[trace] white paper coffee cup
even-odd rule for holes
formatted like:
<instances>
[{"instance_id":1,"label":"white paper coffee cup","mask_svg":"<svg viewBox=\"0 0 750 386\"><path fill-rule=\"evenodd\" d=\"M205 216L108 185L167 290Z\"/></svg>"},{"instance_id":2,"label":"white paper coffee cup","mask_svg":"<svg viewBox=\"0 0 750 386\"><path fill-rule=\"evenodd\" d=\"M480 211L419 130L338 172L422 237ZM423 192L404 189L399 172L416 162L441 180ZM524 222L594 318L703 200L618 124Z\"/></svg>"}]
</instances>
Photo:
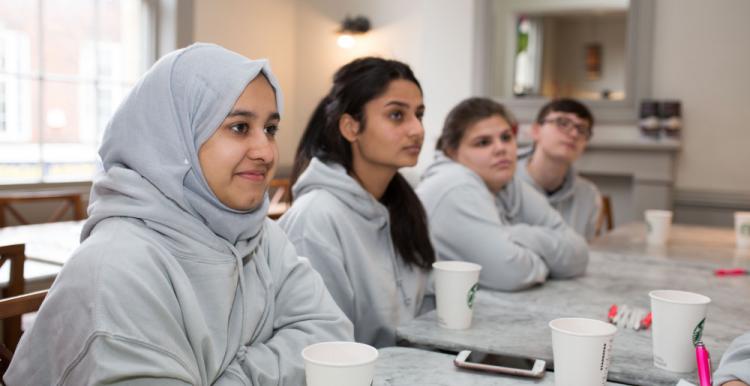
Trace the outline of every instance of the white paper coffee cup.
<instances>
[{"instance_id":1,"label":"white paper coffee cup","mask_svg":"<svg viewBox=\"0 0 750 386\"><path fill-rule=\"evenodd\" d=\"M370 386L373 379L376 360L379 352L373 347L365 344L352 342L324 342L307 346L302 352L305 364L306 386Z\"/></svg>"},{"instance_id":2,"label":"white paper coffee cup","mask_svg":"<svg viewBox=\"0 0 750 386\"><path fill-rule=\"evenodd\" d=\"M654 365L659 368L675 372L694 372L696 368L695 352L692 339L694 330L701 321L705 319L708 305L712 299L696 293L673 290L655 290L648 293L651 300L652 322L652 334Z\"/></svg>"},{"instance_id":3,"label":"white paper coffee cup","mask_svg":"<svg viewBox=\"0 0 750 386\"><path fill-rule=\"evenodd\" d=\"M735 218L735 224L736 242L737 248L750 249L750 212L735 212L734 216Z\"/></svg>"},{"instance_id":4,"label":"white paper coffee cup","mask_svg":"<svg viewBox=\"0 0 750 386\"><path fill-rule=\"evenodd\" d=\"M583 318L561 318L548 322L552 332L552 339L555 382L555 386L600 386L606 383L611 356L611 350L613 339L617 329L614 325L598 320Z\"/></svg>"},{"instance_id":5,"label":"white paper coffee cup","mask_svg":"<svg viewBox=\"0 0 750 386\"><path fill-rule=\"evenodd\" d=\"M473 306L475 294L478 289L478 283L481 266L473 263L461 261L441 261L433 263L433 269L435 277L435 289L437 314L439 326L450 329L466 329L470 327L473 313Z\"/></svg>"},{"instance_id":6,"label":"white paper coffee cup","mask_svg":"<svg viewBox=\"0 0 750 386\"><path fill-rule=\"evenodd\" d=\"M645 210L645 219L647 227L647 243L653 245L665 245L668 239L671 227L672 219L673 215L671 211L663 210Z\"/></svg>"}]
</instances>

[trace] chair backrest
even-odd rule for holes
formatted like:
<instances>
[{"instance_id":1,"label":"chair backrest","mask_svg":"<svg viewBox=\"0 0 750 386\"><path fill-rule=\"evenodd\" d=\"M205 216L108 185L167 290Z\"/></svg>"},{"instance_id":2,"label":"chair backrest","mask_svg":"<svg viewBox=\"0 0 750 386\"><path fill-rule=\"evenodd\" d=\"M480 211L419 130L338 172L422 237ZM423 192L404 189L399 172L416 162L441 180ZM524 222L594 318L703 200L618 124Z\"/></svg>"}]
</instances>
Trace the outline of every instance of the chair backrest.
<instances>
[{"instance_id":1,"label":"chair backrest","mask_svg":"<svg viewBox=\"0 0 750 386\"><path fill-rule=\"evenodd\" d=\"M604 228L606 223L606 230L611 231L614 227L612 206L610 197L605 194L602 198L602 209L600 213L599 218L597 219L595 235L598 237L605 233Z\"/></svg>"},{"instance_id":2,"label":"chair backrest","mask_svg":"<svg viewBox=\"0 0 750 386\"><path fill-rule=\"evenodd\" d=\"M2 299L11 298L21 295L25 292L24 265L25 265L25 247L23 244L0 246L0 266L7 263L10 263L10 273L8 282L6 287L2 289ZM3 343L13 351L21 335L21 315L13 317L5 317L1 318L3 326Z\"/></svg>"},{"instance_id":3,"label":"chair backrest","mask_svg":"<svg viewBox=\"0 0 750 386\"><path fill-rule=\"evenodd\" d=\"M274 219L279 218L288 209L291 204L291 188L289 179L273 179L269 185L270 206L268 216Z\"/></svg>"},{"instance_id":4,"label":"chair backrest","mask_svg":"<svg viewBox=\"0 0 750 386\"><path fill-rule=\"evenodd\" d=\"M88 192L81 190L44 190L40 191L10 191L0 192L0 228L7 225L5 217L6 212L20 224L25 225L30 223L12 204L31 203L45 201L62 201L55 211L48 217L47 222L53 222L60 221L70 207L74 220L81 220L85 219L86 215L82 197Z\"/></svg>"},{"instance_id":5,"label":"chair backrest","mask_svg":"<svg viewBox=\"0 0 750 386\"><path fill-rule=\"evenodd\" d=\"M18 318L20 323L20 318L22 314L33 312L38 310L47 294L48 290L44 290L2 299L0 302L0 320L6 321L14 318ZM15 342L11 342L5 341L5 344L0 344L0 380L3 377L12 359L12 353L16 347L20 338L20 325L19 332Z\"/></svg>"}]
</instances>

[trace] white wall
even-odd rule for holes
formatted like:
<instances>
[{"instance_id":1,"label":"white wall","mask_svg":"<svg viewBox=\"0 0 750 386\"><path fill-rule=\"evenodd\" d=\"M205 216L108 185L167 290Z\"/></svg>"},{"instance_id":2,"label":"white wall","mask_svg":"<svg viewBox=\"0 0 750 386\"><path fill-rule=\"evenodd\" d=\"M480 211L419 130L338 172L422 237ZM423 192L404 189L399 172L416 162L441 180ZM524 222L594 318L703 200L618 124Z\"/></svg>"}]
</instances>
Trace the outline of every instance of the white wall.
<instances>
[{"instance_id":1,"label":"white wall","mask_svg":"<svg viewBox=\"0 0 750 386\"><path fill-rule=\"evenodd\" d=\"M279 138L282 167L291 165L297 142L311 113L318 102L330 88L332 75L340 66L357 57L365 55L375 55L402 60L411 65L424 90L427 109L424 122L428 133L424 151L421 155L419 169L423 168L432 157L434 144L446 112L459 101L471 95L474 9L472 1L428 0L404 2L393 0L370 1L362 0L343 1L335 0L227 0L223 1L195 0L195 40L215 42L250 57L268 57L285 93L286 109ZM373 28L370 33L358 38L357 46L347 51L336 45L336 31L346 14L354 16L360 14L369 17Z\"/></svg>"},{"instance_id":2,"label":"white wall","mask_svg":"<svg viewBox=\"0 0 750 386\"><path fill-rule=\"evenodd\" d=\"M750 35L750 24L746 21L750 13L750 0L721 0L709 2L698 0L660 0L655 3L655 18L653 68L653 95L657 98L674 98L682 101L684 118L683 147L678 161L676 185L678 189L685 189L724 192L742 192L750 196L750 98L750 45L747 40Z\"/></svg>"},{"instance_id":3,"label":"white wall","mask_svg":"<svg viewBox=\"0 0 750 386\"><path fill-rule=\"evenodd\" d=\"M471 95L472 67L473 3L468 1L426 0L405 2L393 0L370 1L358 0L344 2L333 0L309 0L298 2L296 26L296 50L299 61L296 68L295 100L297 114L303 126L315 106L330 88L332 75L340 66L359 56L374 55L400 60L409 64L422 84L426 107L424 122L427 134L417 170L405 173L413 180L432 158L434 145L448 110L462 99ZM334 33L340 22L347 15L365 15L370 19L373 29L359 40L356 47L350 50L341 49L335 44L336 37Z\"/></svg>"},{"instance_id":4,"label":"white wall","mask_svg":"<svg viewBox=\"0 0 750 386\"><path fill-rule=\"evenodd\" d=\"M298 139L313 108L330 86L331 77L336 68L358 55L375 54L402 60L411 64L425 91L427 140L420 159L419 170L432 158L434 142L441 128L444 116L453 105L472 93L474 62L474 23L475 1L419 0L404 2L393 0L370 1L310 0L195 0L195 36L197 40L217 42L251 57L269 57L285 91L287 106L280 136L282 166L291 164ZM750 0L720 0L709 3L701 0L658 0L655 4L653 71L653 96L657 98L674 98L683 101L684 117L683 147L677 169L677 188L709 191L750 193L750 131L747 127L750 121L750 50L746 40L750 33L750 26L745 19L750 13ZM346 14L363 14L370 18L373 28L354 50L346 51L336 46L334 32ZM526 2L538 8L549 0Z\"/></svg>"},{"instance_id":5,"label":"white wall","mask_svg":"<svg viewBox=\"0 0 750 386\"><path fill-rule=\"evenodd\" d=\"M295 66L297 62L297 53L295 49L295 30L296 0L194 0L194 26L193 33L195 41L216 43L253 59L268 58L284 94L284 109L278 137L280 152L280 166L289 165L293 159L293 151L296 146L298 121L294 103Z\"/></svg>"}]
</instances>

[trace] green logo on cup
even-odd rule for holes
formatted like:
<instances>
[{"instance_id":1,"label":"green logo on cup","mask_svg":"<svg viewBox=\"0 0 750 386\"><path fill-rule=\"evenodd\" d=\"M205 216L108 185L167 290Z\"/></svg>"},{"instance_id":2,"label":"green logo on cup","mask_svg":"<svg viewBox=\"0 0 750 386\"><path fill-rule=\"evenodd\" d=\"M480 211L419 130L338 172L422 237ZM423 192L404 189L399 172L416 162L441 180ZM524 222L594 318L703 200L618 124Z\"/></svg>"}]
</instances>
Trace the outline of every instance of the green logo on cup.
<instances>
[{"instance_id":1,"label":"green logo on cup","mask_svg":"<svg viewBox=\"0 0 750 386\"><path fill-rule=\"evenodd\" d=\"M704 328L705 318L703 318L696 326L693 331L692 338L693 345L695 346L700 342L701 342L703 330Z\"/></svg>"},{"instance_id":2,"label":"green logo on cup","mask_svg":"<svg viewBox=\"0 0 750 386\"><path fill-rule=\"evenodd\" d=\"M750 223L745 223L739 226L739 232L741 235L750 236Z\"/></svg>"},{"instance_id":3,"label":"green logo on cup","mask_svg":"<svg viewBox=\"0 0 750 386\"><path fill-rule=\"evenodd\" d=\"M652 232L652 228L653 229L651 224L650 221L646 221L647 230L647 234L649 234Z\"/></svg>"},{"instance_id":4,"label":"green logo on cup","mask_svg":"<svg viewBox=\"0 0 750 386\"><path fill-rule=\"evenodd\" d=\"M467 296L467 304L470 309L473 308L474 301L475 295L478 289L478 283L475 283L469 290Z\"/></svg>"}]
</instances>

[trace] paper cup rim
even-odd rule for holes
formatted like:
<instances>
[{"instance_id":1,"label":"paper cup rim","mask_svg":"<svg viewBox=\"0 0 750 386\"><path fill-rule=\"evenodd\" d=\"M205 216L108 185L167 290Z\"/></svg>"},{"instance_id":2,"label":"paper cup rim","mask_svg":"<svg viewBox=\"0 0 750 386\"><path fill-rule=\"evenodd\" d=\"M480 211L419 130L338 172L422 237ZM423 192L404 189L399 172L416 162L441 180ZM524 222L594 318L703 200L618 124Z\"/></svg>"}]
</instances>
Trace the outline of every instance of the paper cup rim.
<instances>
[{"instance_id":1,"label":"paper cup rim","mask_svg":"<svg viewBox=\"0 0 750 386\"><path fill-rule=\"evenodd\" d=\"M666 217L671 217L673 216L673 212L668 210L650 209L644 212L645 216Z\"/></svg>"},{"instance_id":2,"label":"paper cup rim","mask_svg":"<svg viewBox=\"0 0 750 386\"><path fill-rule=\"evenodd\" d=\"M669 303L691 305L702 305L711 303L711 298L707 296L700 294L692 292L679 290L665 290L653 290L649 292L649 297L652 299L658 300ZM665 297L667 293L672 294L678 294L682 296L687 296L696 298L694 300L678 299L674 299Z\"/></svg>"},{"instance_id":3,"label":"paper cup rim","mask_svg":"<svg viewBox=\"0 0 750 386\"><path fill-rule=\"evenodd\" d=\"M451 272L474 272L479 271L482 269L481 265L474 263L463 261L445 260L447 261L438 261L433 263L432 266L433 269L442 271Z\"/></svg>"},{"instance_id":4,"label":"paper cup rim","mask_svg":"<svg viewBox=\"0 0 750 386\"><path fill-rule=\"evenodd\" d=\"M548 326L553 330L568 335L583 337L604 337L613 336L617 331L617 327L609 323L597 319L573 317L569 317L565 318L559 318L549 321ZM600 333L594 333L576 332L556 326L555 323L566 322L567 321L581 321L592 322L609 331Z\"/></svg>"},{"instance_id":5,"label":"paper cup rim","mask_svg":"<svg viewBox=\"0 0 750 386\"><path fill-rule=\"evenodd\" d=\"M734 214L735 219L737 219L743 217L750 217L750 211L735 211Z\"/></svg>"},{"instance_id":6,"label":"paper cup rim","mask_svg":"<svg viewBox=\"0 0 750 386\"><path fill-rule=\"evenodd\" d=\"M367 365L375 362L379 358L379 353L377 349L369 345L357 342L339 341L335 341L331 342L320 342L306 346L300 353L305 361L316 365L328 367L353 367ZM313 359L307 355L308 351L324 345L345 346L353 345L368 351L372 356L372 358L359 362L343 363L335 363Z\"/></svg>"}]
</instances>

